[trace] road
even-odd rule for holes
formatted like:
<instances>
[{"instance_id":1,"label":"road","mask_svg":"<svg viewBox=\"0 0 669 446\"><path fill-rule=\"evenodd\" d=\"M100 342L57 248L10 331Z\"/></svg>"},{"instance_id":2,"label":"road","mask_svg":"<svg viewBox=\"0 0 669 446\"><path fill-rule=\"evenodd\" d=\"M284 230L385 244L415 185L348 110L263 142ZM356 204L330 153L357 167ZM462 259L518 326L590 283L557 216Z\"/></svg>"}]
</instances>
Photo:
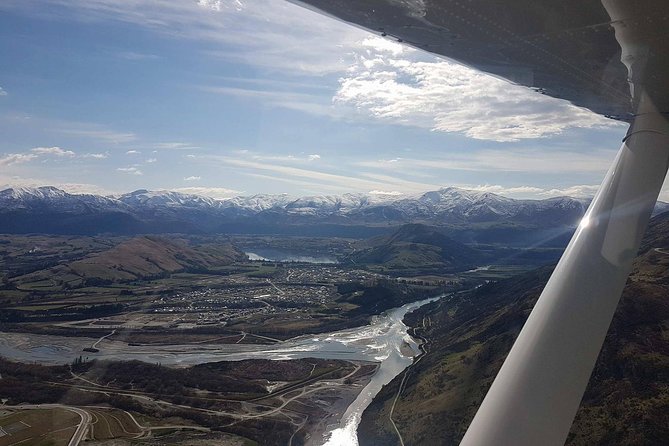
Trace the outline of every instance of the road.
<instances>
[{"instance_id":1,"label":"road","mask_svg":"<svg viewBox=\"0 0 669 446\"><path fill-rule=\"evenodd\" d=\"M67 446L78 446L85 436L92 419L91 415L86 411L78 408L67 406L60 406L66 409L74 412L80 415L82 419L75 432L69 442Z\"/></svg>"},{"instance_id":2,"label":"road","mask_svg":"<svg viewBox=\"0 0 669 446\"><path fill-rule=\"evenodd\" d=\"M95 349L100 342L105 339L115 334L116 333L116 329L115 328L112 332L106 335L99 338L92 346L93 349Z\"/></svg>"},{"instance_id":3,"label":"road","mask_svg":"<svg viewBox=\"0 0 669 446\"><path fill-rule=\"evenodd\" d=\"M267 282L273 287L281 294L284 295L285 293L284 291L279 288L269 279L267 279Z\"/></svg>"}]
</instances>

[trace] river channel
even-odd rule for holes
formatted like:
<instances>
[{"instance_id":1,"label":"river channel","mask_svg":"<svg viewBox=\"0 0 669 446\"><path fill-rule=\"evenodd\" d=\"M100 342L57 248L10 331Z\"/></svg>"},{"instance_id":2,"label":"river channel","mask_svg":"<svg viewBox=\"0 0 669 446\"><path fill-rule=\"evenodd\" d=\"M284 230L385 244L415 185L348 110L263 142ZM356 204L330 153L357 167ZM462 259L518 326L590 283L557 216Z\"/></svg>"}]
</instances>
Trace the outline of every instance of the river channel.
<instances>
[{"instance_id":1,"label":"river channel","mask_svg":"<svg viewBox=\"0 0 669 446\"><path fill-rule=\"evenodd\" d=\"M82 352L84 347L91 347L91 338L53 336L21 333L0 333L0 355L6 358L26 362L53 364L69 363L80 356L92 358L114 360L138 360L166 365L185 366L225 360L229 361L260 358L280 360L314 357L318 358L371 361L381 364L374 376L346 411L338 427L333 428L323 440L327 446L352 446L358 444L356 431L363 412L383 386L408 367L419 352L418 344L407 332L403 319L406 314L430 302L438 300L441 296L403 305L374 317L369 325L319 335L301 336L274 345L228 344L176 345L154 346L131 346L119 340L104 339L96 346L101 350L94 354Z\"/></svg>"}]
</instances>

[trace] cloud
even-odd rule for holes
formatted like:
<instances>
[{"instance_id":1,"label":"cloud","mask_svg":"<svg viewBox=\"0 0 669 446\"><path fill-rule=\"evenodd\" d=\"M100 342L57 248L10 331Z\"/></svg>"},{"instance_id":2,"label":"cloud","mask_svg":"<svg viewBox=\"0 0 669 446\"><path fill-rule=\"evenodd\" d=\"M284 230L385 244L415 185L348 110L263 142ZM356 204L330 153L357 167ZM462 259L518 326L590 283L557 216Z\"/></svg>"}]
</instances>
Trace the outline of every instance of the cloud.
<instances>
[{"instance_id":1,"label":"cloud","mask_svg":"<svg viewBox=\"0 0 669 446\"><path fill-rule=\"evenodd\" d=\"M157 158L149 158L145 160L145 163L153 163L157 162Z\"/></svg>"},{"instance_id":2,"label":"cloud","mask_svg":"<svg viewBox=\"0 0 669 446\"><path fill-rule=\"evenodd\" d=\"M106 196L112 195L118 192L116 192L96 185L84 183L62 183L55 181L40 179L26 178L8 177L0 176L0 189L19 187L29 187L52 186L72 194L92 194Z\"/></svg>"},{"instance_id":3,"label":"cloud","mask_svg":"<svg viewBox=\"0 0 669 446\"><path fill-rule=\"evenodd\" d=\"M507 187L499 185L487 185L468 186L462 187L467 189L482 192L489 192L497 194L506 196L519 195L526 195L524 196L540 194L546 191L542 188L531 186L523 186Z\"/></svg>"},{"instance_id":4,"label":"cloud","mask_svg":"<svg viewBox=\"0 0 669 446\"><path fill-rule=\"evenodd\" d=\"M353 109L342 104L335 106L330 97L310 92L281 91L256 89L224 86L201 86L197 88L205 92L241 98L245 100L253 100L258 102L265 107L278 107L297 111L312 115L329 117L335 119L349 119L352 115Z\"/></svg>"},{"instance_id":5,"label":"cloud","mask_svg":"<svg viewBox=\"0 0 669 446\"><path fill-rule=\"evenodd\" d=\"M184 181L199 181L201 180L201 176L189 176L184 178Z\"/></svg>"},{"instance_id":6,"label":"cloud","mask_svg":"<svg viewBox=\"0 0 669 446\"><path fill-rule=\"evenodd\" d=\"M134 141L138 138L134 133L128 132L119 132L99 124L88 122L72 121L54 118L28 115L16 113L8 113L2 115L3 121L11 123L26 132L46 132L50 134L56 134L51 137L61 139L63 135L67 135L89 139L106 145L111 144L124 144Z\"/></svg>"},{"instance_id":7,"label":"cloud","mask_svg":"<svg viewBox=\"0 0 669 446\"><path fill-rule=\"evenodd\" d=\"M281 174L275 175L250 172L245 172L244 175L261 180L266 184L269 182L278 182L288 184L294 187L300 187L300 196L323 193L322 185L317 182L300 180L294 177L287 177ZM327 186L327 193L346 193L351 191L350 187L345 185L329 184ZM278 194L278 191L273 192Z\"/></svg>"},{"instance_id":8,"label":"cloud","mask_svg":"<svg viewBox=\"0 0 669 446\"><path fill-rule=\"evenodd\" d=\"M121 168L116 168L117 171L125 173L134 175L139 176L143 175L143 172L136 167L125 167Z\"/></svg>"},{"instance_id":9,"label":"cloud","mask_svg":"<svg viewBox=\"0 0 669 446\"><path fill-rule=\"evenodd\" d=\"M599 189L599 185L575 185L570 187L562 188L555 188L546 190L538 195L545 197L568 196L582 198L589 198L594 196Z\"/></svg>"},{"instance_id":10,"label":"cloud","mask_svg":"<svg viewBox=\"0 0 669 446\"><path fill-rule=\"evenodd\" d=\"M37 155L31 154L8 154L0 157L0 167L9 166L22 163L25 163L37 158Z\"/></svg>"},{"instance_id":11,"label":"cloud","mask_svg":"<svg viewBox=\"0 0 669 446\"><path fill-rule=\"evenodd\" d=\"M233 8L240 11L245 7L244 3L240 0L197 0L197 4L200 6L211 9L216 11L220 11L227 8Z\"/></svg>"},{"instance_id":12,"label":"cloud","mask_svg":"<svg viewBox=\"0 0 669 446\"><path fill-rule=\"evenodd\" d=\"M384 196L395 197L404 195L404 193L403 192L395 191L372 190L367 193L371 195Z\"/></svg>"},{"instance_id":13,"label":"cloud","mask_svg":"<svg viewBox=\"0 0 669 446\"><path fill-rule=\"evenodd\" d=\"M545 188L527 185L513 186L491 185L487 184L483 185L473 185L461 184L456 186L464 189L482 192L489 192L512 198L518 198L541 199L567 196L577 198L592 198L600 187L597 185L577 185L560 188Z\"/></svg>"},{"instance_id":14,"label":"cloud","mask_svg":"<svg viewBox=\"0 0 669 446\"><path fill-rule=\"evenodd\" d=\"M367 37L362 45L369 50L359 52L356 61L339 81L340 86L334 98L336 103L353 105L361 112L392 123L429 129L437 131L461 133L471 138L507 142L533 138L542 138L561 133L569 128L599 128L621 126L625 124L610 120L564 101L545 96L525 87L518 86L456 63L431 57L395 45L389 46L384 40L377 37Z\"/></svg>"},{"instance_id":15,"label":"cloud","mask_svg":"<svg viewBox=\"0 0 669 446\"><path fill-rule=\"evenodd\" d=\"M369 190L402 189L412 191L422 191L437 187L435 185L404 180L391 176L378 175L371 173L360 173L356 176L352 176L312 169L288 166L270 162L260 162L253 159L252 160L213 155L201 157L209 162L217 162L227 166L233 166L256 175L262 172L273 172L281 178L273 177L279 181L289 182L296 185L297 180L313 187L319 186L323 187L349 190Z\"/></svg>"},{"instance_id":16,"label":"cloud","mask_svg":"<svg viewBox=\"0 0 669 446\"><path fill-rule=\"evenodd\" d=\"M10 2L9 7L34 15L65 20L98 21L106 23L113 20L134 24L179 39L191 39L210 43L212 48L225 48L225 51L213 50L208 53L212 56L269 70L278 70L289 73L299 72L318 75L343 71L350 62L341 57L348 48L367 34L366 32L305 8L284 1L268 0L255 0L248 2L233 0L207 0L176 2L165 1L148 3L142 0L127 0L120 2L113 0L27 0L20 2Z\"/></svg>"},{"instance_id":17,"label":"cloud","mask_svg":"<svg viewBox=\"0 0 669 446\"><path fill-rule=\"evenodd\" d=\"M106 196L113 195L115 192L100 186L91 184L83 183L55 183L54 186L67 192L73 194L90 194Z\"/></svg>"},{"instance_id":18,"label":"cloud","mask_svg":"<svg viewBox=\"0 0 669 446\"><path fill-rule=\"evenodd\" d=\"M103 159L107 159L109 156L109 154L107 153L87 153L83 155L84 158Z\"/></svg>"},{"instance_id":19,"label":"cloud","mask_svg":"<svg viewBox=\"0 0 669 446\"><path fill-rule=\"evenodd\" d=\"M241 192L236 190L218 187L186 187L182 188L171 189L171 190L182 193L198 195L205 196L216 199L224 199L231 198L237 196L241 194Z\"/></svg>"},{"instance_id":20,"label":"cloud","mask_svg":"<svg viewBox=\"0 0 669 446\"><path fill-rule=\"evenodd\" d=\"M159 150L191 150L198 149L198 147L190 143L178 142L164 142L160 143L156 143L151 145L152 148Z\"/></svg>"},{"instance_id":21,"label":"cloud","mask_svg":"<svg viewBox=\"0 0 669 446\"><path fill-rule=\"evenodd\" d=\"M137 137L134 133L128 132L118 132L103 128L95 124L83 123L72 123L70 126L56 127L56 130L61 133L91 139L105 143L118 144L122 144L135 141Z\"/></svg>"},{"instance_id":22,"label":"cloud","mask_svg":"<svg viewBox=\"0 0 669 446\"><path fill-rule=\"evenodd\" d=\"M409 169L426 170L449 170L478 172L496 171L542 173L567 173L571 174L580 173L606 173L615 155L615 150L593 149L584 153L564 150L560 151L539 149L491 149L459 154L452 154L447 157L439 158L398 158L390 160L367 160L354 162L356 166L396 172L405 172Z\"/></svg>"},{"instance_id":23,"label":"cloud","mask_svg":"<svg viewBox=\"0 0 669 446\"><path fill-rule=\"evenodd\" d=\"M7 96L8 94L1 86L0 89L0 96Z\"/></svg>"},{"instance_id":24,"label":"cloud","mask_svg":"<svg viewBox=\"0 0 669 446\"><path fill-rule=\"evenodd\" d=\"M139 154L142 152L135 150L130 150L126 151L126 154L129 155L134 155Z\"/></svg>"},{"instance_id":25,"label":"cloud","mask_svg":"<svg viewBox=\"0 0 669 446\"><path fill-rule=\"evenodd\" d=\"M59 147L55 146L53 147L38 147L31 149L31 153L32 152L39 155L51 155L61 157L73 157L77 154L70 150L65 150Z\"/></svg>"},{"instance_id":26,"label":"cloud","mask_svg":"<svg viewBox=\"0 0 669 446\"><path fill-rule=\"evenodd\" d=\"M249 157L254 160L276 162L288 164L306 164L315 161L320 160L321 156L317 154L302 155L276 155L263 153L253 152L246 150L236 150L231 152L237 154L242 158Z\"/></svg>"},{"instance_id":27,"label":"cloud","mask_svg":"<svg viewBox=\"0 0 669 446\"><path fill-rule=\"evenodd\" d=\"M148 54L129 51L125 51L123 52L119 52L115 55L119 58L132 61L149 60L153 60L161 58L156 55L152 54Z\"/></svg>"}]
</instances>

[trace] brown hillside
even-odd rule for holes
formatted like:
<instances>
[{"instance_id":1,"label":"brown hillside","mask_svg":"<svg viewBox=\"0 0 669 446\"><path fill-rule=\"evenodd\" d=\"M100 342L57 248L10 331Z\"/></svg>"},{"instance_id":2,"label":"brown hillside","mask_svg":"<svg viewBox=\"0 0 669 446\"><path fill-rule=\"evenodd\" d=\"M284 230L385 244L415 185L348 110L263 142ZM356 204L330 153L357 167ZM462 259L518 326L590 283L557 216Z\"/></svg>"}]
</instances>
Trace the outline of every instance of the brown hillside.
<instances>
[{"instance_id":1,"label":"brown hillside","mask_svg":"<svg viewBox=\"0 0 669 446\"><path fill-rule=\"evenodd\" d=\"M216 250L211 249L205 250L192 247L184 240L153 236L143 236L126 240L107 250L89 255L83 258L18 278L21 282L32 282L42 280L52 280L56 282L76 283L83 281L92 284L96 282L124 282L158 276L164 274L185 271L201 271L231 264L236 261L245 259L245 255L229 244L218 246Z\"/></svg>"}]
</instances>

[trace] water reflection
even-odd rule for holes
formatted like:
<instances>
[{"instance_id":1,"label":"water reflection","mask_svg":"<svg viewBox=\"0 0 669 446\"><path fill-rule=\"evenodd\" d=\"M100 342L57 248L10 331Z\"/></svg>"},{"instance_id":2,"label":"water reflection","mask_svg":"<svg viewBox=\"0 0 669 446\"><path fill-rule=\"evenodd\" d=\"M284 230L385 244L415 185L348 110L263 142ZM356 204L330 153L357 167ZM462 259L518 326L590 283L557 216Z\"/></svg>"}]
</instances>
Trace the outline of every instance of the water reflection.
<instances>
[{"instance_id":1,"label":"water reflection","mask_svg":"<svg viewBox=\"0 0 669 446\"><path fill-rule=\"evenodd\" d=\"M288 263L292 262L320 264L335 264L339 262L334 258L320 255L299 254L273 249L255 249L244 253L253 261L261 261L284 262Z\"/></svg>"}]
</instances>

